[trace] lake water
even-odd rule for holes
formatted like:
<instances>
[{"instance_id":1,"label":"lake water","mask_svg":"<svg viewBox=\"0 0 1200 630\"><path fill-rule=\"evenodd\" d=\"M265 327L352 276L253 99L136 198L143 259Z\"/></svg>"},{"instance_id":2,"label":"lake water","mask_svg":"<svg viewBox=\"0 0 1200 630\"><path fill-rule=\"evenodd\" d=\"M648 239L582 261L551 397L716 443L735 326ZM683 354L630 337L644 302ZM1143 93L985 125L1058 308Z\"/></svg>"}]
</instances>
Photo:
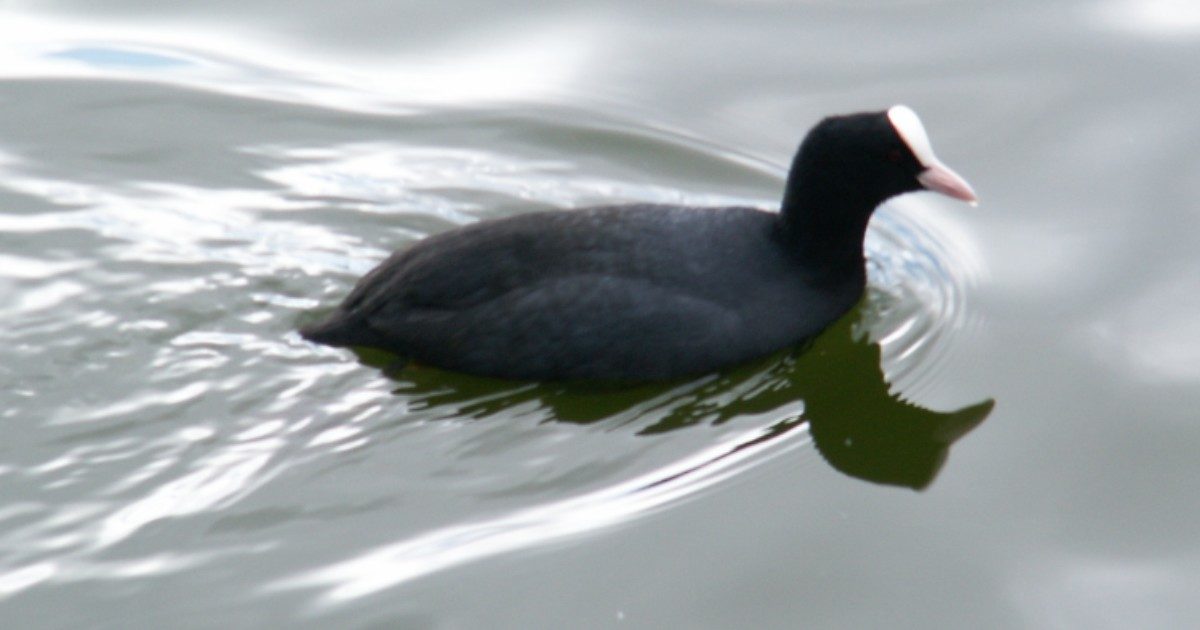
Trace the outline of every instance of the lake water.
<instances>
[{"instance_id":1,"label":"lake water","mask_svg":"<svg viewBox=\"0 0 1200 630\"><path fill-rule=\"evenodd\" d=\"M555 2L522 9L500 3L172 2L55 0L0 8L0 627L22 628L960 628L1198 628L1200 623L1200 161L1200 5L1186 0L987 2ZM861 307L807 348L692 381L629 390L497 383L424 369L387 374L385 358L308 345L294 333L390 251L429 234L487 217L620 200L773 206L798 139L823 115L883 108L902 101L921 113L940 156L972 182L983 200L977 209L927 194L899 198L876 214L869 238L871 288Z\"/></svg>"}]
</instances>

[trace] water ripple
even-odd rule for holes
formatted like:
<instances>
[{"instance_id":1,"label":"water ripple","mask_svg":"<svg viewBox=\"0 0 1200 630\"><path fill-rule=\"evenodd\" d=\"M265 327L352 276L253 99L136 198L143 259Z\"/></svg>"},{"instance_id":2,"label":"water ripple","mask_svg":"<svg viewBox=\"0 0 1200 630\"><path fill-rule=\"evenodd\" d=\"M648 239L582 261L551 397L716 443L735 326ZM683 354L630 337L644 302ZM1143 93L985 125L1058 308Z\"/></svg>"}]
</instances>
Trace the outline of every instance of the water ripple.
<instances>
[{"instance_id":1,"label":"water ripple","mask_svg":"<svg viewBox=\"0 0 1200 630\"><path fill-rule=\"evenodd\" d=\"M449 526L380 547L359 556L266 585L265 592L317 588L325 592L314 605L319 608L342 604L454 566L526 547L550 545L561 539L617 525L697 494L704 489L805 444L807 435L803 432L787 433L772 429L739 436L644 475L591 492L527 508L492 519ZM786 434L790 439L777 439Z\"/></svg>"},{"instance_id":2,"label":"water ripple","mask_svg":"<svg viewBox=\"0 0 1200 630\"><path fill-rule=\"evenodd\" d=\"M922 198L905 197L893 201L878 212L867 238L870 283L865 328L882 346L884 361L890 381L911 396L917 396L938 379L952 348L968 341L979 321L967 307L966 296L982 274L978 254L971 238L956 227L953 219L937 213Z\"/></svg>"},{"instance_id":3,"label":"water ripple","mask_svg":"<svg viewBox=\"0 0 1200 630\"><path fill-rule=\"evenodd\" d=\"M533 209L625 201L769 206L781 187L780 167L672 132L587 112L531 107L352 115L305 98L286 103L91 77L67 81L23 83L14 94L53 92L66 120L83 116L90 128L128 130L60 147L50 159L14 140L0 158L0 288L14 297L0 306L0 374L14 382L5 395L6 444L0 450L0 597L51 598L55 585L136 581L145 589L170 589L153 579L171 573L183 584L219 590L224 598L243 597L246 584L265 586L259 597L317 588L325 605L351 600L463 563L616 526L747 477L748 471L808 443L803 400L788 395L788 356L729 375L712 376L650 392L569 394L544 386L479 387L432 375L422 382L392 382L347 353L306 343L293 332L308 311L343 294L356 277L394 248L457 224ZM916 198L892 205L873 222L868 244L872 281L861 328L882 345L888 374L909 396L930 384L971 321L964 297L972 277L969 238L945 236L940 218ZM120 103L187 104L199 125L142 128L143 109L96 106L105 89L116 89ZM73 48L71 61L140 72L131 51L185 60L195 56L156 47ZM0 139L28 137L21 121L0 115ZM223 586L230 570L241 580Z\"/></svg>"}]
</instances>

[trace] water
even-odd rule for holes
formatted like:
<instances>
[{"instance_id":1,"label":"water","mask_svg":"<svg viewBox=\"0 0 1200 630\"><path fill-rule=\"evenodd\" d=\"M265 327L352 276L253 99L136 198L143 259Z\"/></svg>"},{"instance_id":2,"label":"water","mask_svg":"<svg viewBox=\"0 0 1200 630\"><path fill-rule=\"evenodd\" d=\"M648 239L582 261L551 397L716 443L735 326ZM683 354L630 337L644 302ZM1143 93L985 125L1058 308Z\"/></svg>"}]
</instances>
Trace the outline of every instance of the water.
<instances>
[{"instance_id":1,"label":"water","mask_svg":"<svg viewBox=\"0 0 1200 630\"><path fill-rule=\"evenodd\" d=\"M1191 627L1200 622L1196 492L1200 348L1197 231L1200 13L1188 2L944 3L562 4L521 11L493 4L406 7L385 3L210 3L200 15L187 4L62 1L0 13L0 394L0 625L18 627L927 627ZM690 382L625 390L501 384L428 370L384 375L375 358L309 345L293 332L316 309L334 304L357 277L397 246L483 217L617 200L773 205L794 143L822 114L910 104L923 116L939 155L971 180L984 200L977 210L927 195L902 198L878 213L869 238L871 291L859 309L807 349Z\"/></svg>"}]
</instances>

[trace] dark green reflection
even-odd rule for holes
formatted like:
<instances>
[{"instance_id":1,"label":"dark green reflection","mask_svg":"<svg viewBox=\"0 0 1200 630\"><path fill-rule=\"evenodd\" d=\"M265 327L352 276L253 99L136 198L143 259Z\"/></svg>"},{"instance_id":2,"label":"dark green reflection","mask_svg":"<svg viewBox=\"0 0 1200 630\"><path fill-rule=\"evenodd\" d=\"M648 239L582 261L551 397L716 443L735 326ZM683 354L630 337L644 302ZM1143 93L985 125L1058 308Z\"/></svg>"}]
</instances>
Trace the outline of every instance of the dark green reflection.
<instances>
[{"instance_id":1,"label":"dark green reflection","mask_svg":"<svg viewBox=\"0 0 1200 630\"><path fill-rule=\"evenodd\" d=\"M706 378L676 383L625 386L576 383L521 383L468 376L424 367L405 369L391 376L401 384L395 393L407 396L415 409L441 408L458 417L484 418L532 403L550 420L586 424L634 411L642 435L658 434L700 424L719 424L740 416L767 414L803 400L803 415L781 410L782 419L755 442L775 438L807 423L818 451L837 471L872 482L923 489L933 480L948 455L950 445L986 419L994 404L991 399L948 413L925 410L891 393L882 369L880 345L853 336L852 324L860 315L856 310L813 341L809 347L792 350ZM385 366L389 356L363 351L359 357L377 367Z\"/></svg>"}]
</instances>

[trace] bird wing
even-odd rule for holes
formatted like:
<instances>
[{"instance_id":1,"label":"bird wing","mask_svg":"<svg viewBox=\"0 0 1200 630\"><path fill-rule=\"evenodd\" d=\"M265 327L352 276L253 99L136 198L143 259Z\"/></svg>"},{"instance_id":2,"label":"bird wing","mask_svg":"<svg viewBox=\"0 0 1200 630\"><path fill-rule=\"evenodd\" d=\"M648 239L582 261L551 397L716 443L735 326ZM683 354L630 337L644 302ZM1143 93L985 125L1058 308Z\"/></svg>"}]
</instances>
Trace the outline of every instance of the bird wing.
<instances>
[{"instance_id":1,"label":"bird wing","mask_svg":"<svg viewBox=\"0 0 1200 630\"><path fill-rule=\"evenodd\" d=\"M744 358L751 345L730 343L732 336L746 333L742 314L728 306L640 279L619 278L606 274L582 274L550 278L456 309L417 307L381 308L365 319L369 327L395 340L422 361L447 368L513 378L621 378L633 374L679 374L678 365L692 366L695 372L704 372Z\"/></svg>"}]
</instances>

